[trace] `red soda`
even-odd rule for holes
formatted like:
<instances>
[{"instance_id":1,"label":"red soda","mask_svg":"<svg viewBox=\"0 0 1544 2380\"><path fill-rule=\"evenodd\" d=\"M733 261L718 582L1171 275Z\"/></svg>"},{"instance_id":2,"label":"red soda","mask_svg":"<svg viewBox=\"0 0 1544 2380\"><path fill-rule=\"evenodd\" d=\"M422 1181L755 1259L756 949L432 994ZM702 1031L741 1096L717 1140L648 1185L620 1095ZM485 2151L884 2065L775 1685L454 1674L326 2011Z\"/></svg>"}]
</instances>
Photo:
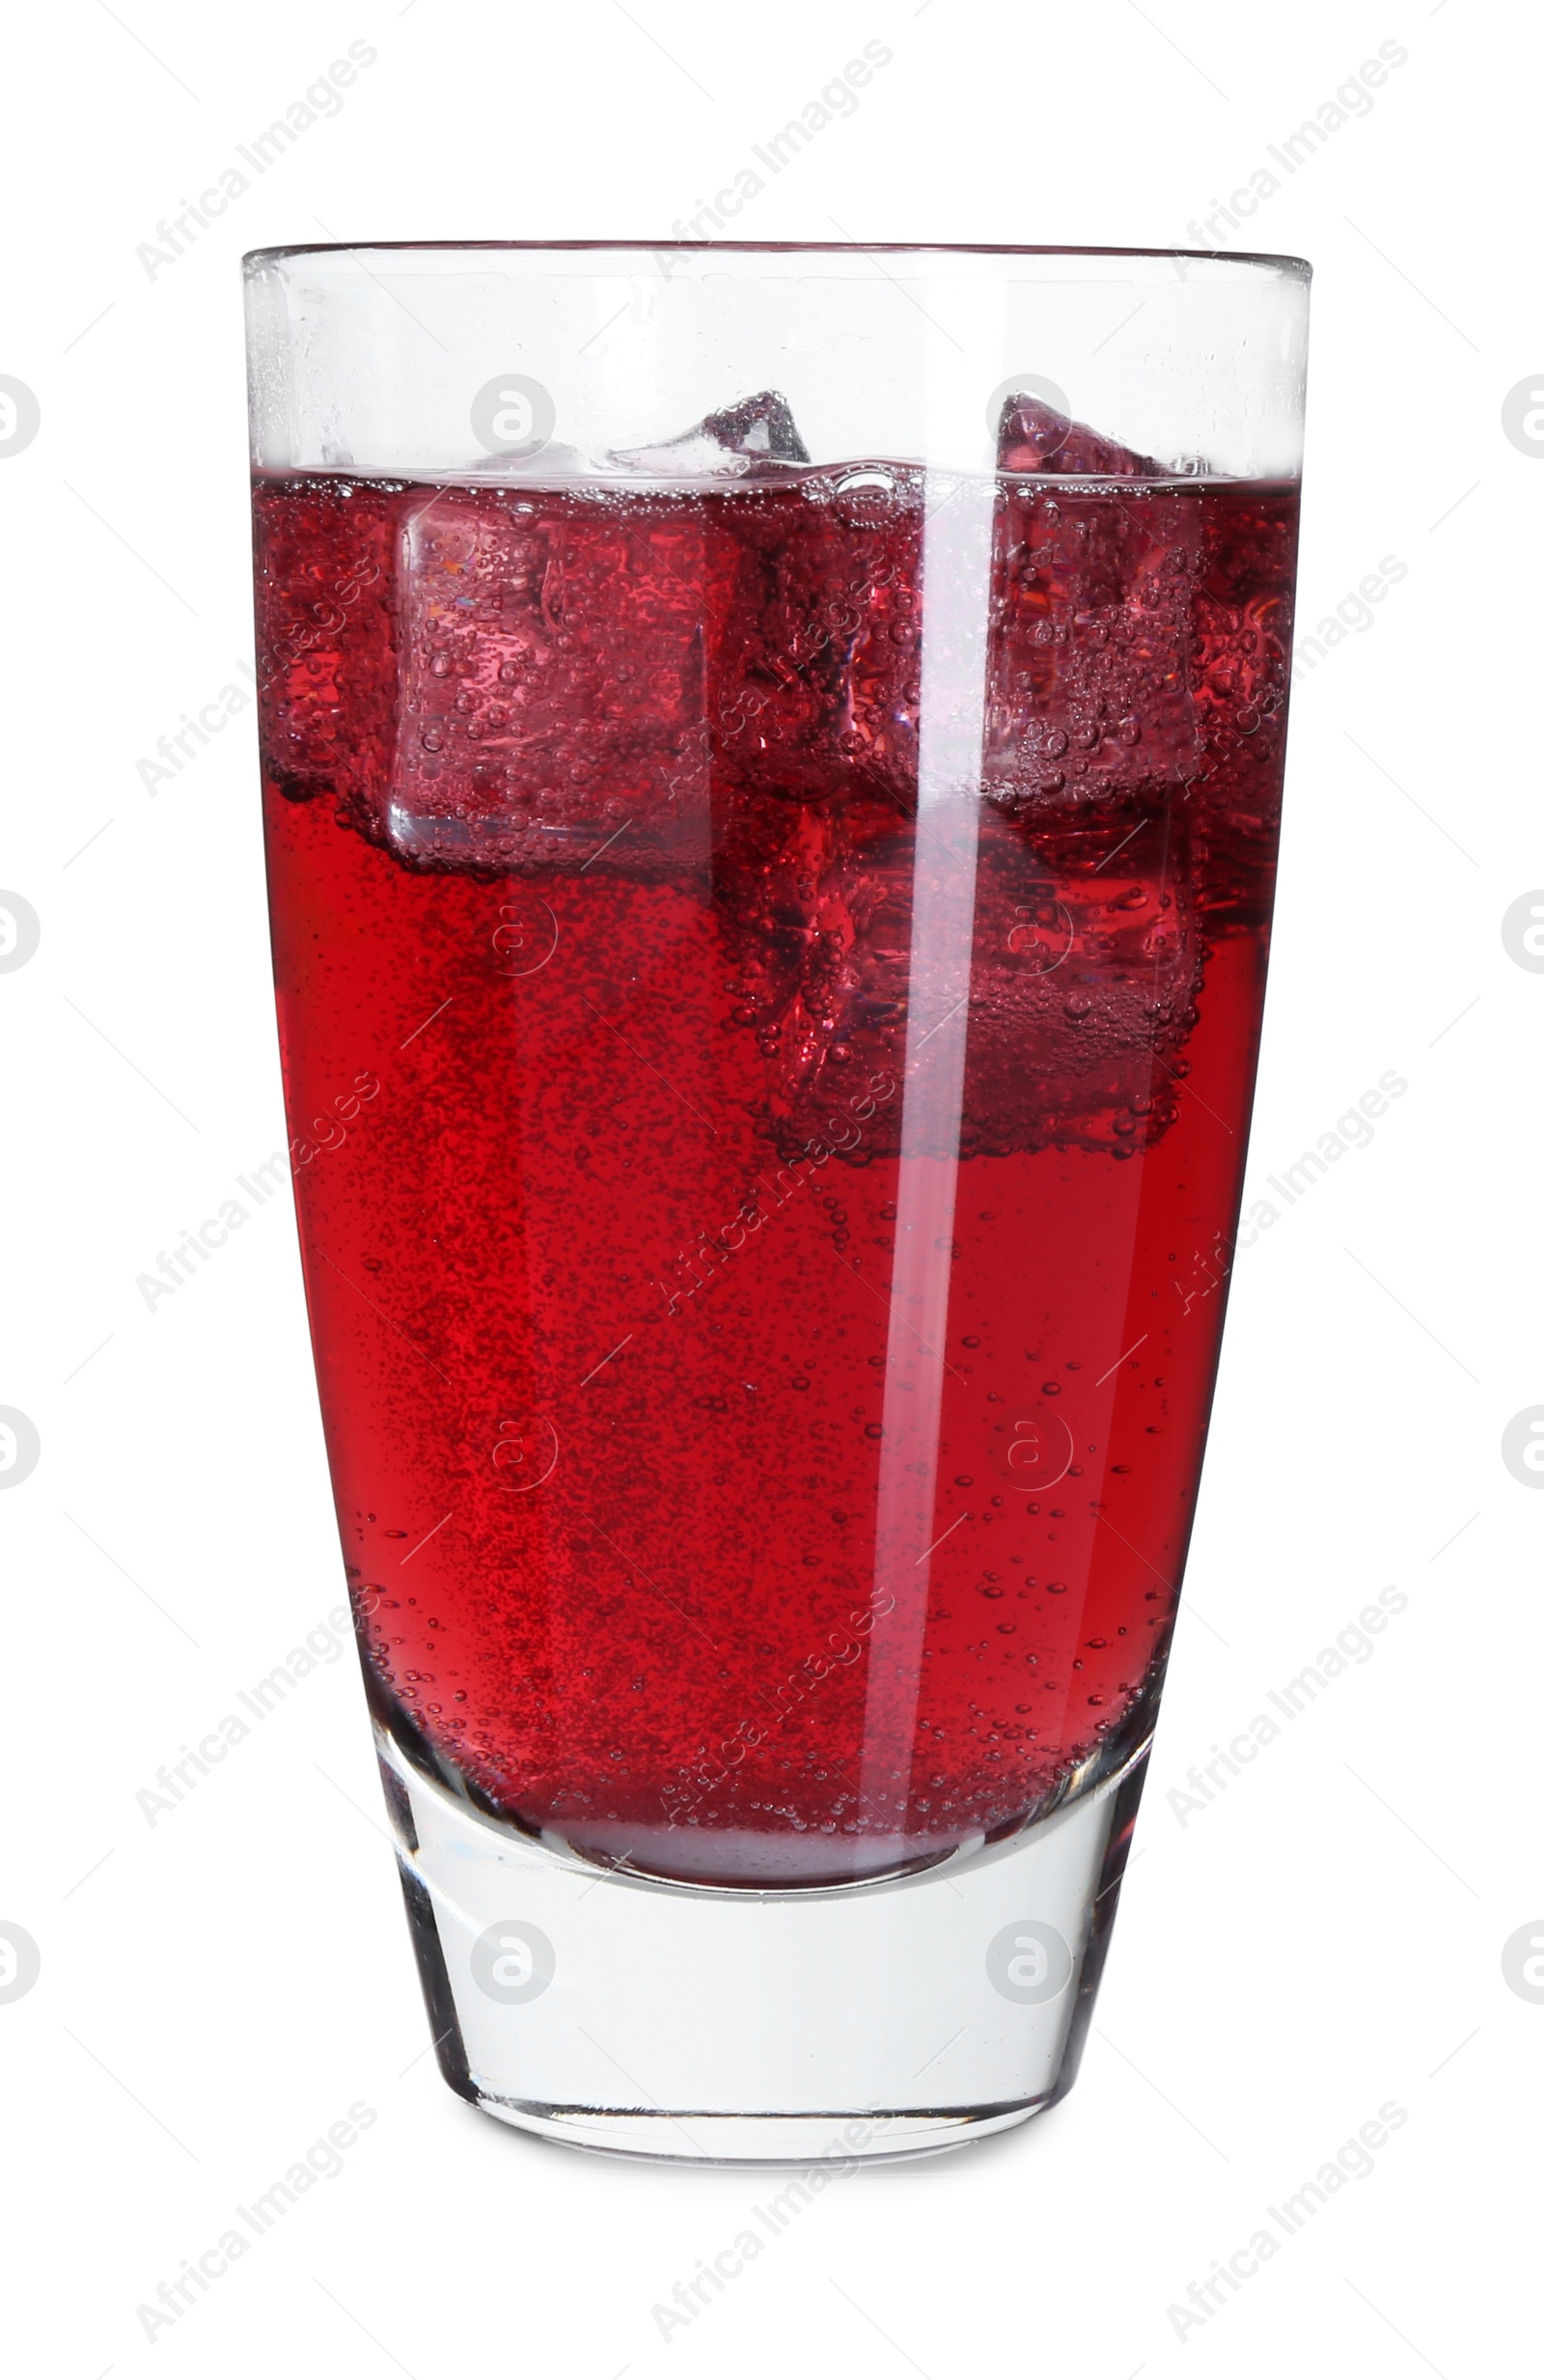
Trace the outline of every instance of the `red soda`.
<instances>
[{"instance_id":1,"label":"red soda","mask_svg":"<svg viewBox=\"0 0 1544 2380\"><path fill-rule=\"evenodd\" d=\"M981 776L966 800L974 903L964 1033L956 1144L916 1125L918 885L941 861L918 778L928 659L925 475L883 459L674 486L262 476L255 488L266 819L281 1038L306 1285L340 1526L378 1722L414 1762L491 1816L601 1861L719 1885L833 1884L1005 1833L1126 1758L1149 1729L1192 1521L1230 1262L1263 992L1284 734L1296 488L1169 478L1081 431L1062 458L1011 448L994 490ZM896 1247L934 1211L936 1247ZM924 1313L919 1262L943 1284Z\"/></svg>"}]
</instances>

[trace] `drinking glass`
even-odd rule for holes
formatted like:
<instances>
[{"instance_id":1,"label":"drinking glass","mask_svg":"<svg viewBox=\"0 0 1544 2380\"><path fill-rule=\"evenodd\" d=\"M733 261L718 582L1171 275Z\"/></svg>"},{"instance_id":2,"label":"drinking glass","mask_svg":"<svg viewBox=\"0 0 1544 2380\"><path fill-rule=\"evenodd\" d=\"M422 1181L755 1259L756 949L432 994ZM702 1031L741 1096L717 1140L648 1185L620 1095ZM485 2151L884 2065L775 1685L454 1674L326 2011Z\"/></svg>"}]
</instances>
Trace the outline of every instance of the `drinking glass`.
<instances>
[{"instance_id":1,"label":"drinking glass","mask_svg":"<svg viewBox=\"0 0 1544 2380\"><path fill-rule=\"evenodd\" d=\"M433 2037L451 2088L508 2122L596 2150L803 2165L923 2153L1014 2124L1070 2088L1108 1942L1175 1613L1217 1363L1261 1016L1286 719L1309 272L1296 259L1096 251L494 242L266 250L247 260L262 760L274 957L292 1168L321 1412L382 1776Z\"/></svg>"}]
</instances>

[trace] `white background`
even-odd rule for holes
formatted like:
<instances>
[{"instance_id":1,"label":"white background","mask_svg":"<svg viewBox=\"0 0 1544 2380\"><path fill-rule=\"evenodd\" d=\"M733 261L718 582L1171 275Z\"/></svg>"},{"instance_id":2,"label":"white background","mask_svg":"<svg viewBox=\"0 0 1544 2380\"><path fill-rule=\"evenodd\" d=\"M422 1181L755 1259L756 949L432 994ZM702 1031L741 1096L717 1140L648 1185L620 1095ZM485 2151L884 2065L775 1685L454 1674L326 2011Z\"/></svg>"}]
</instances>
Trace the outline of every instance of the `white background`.
<instances>
[{"instance_id":1,"label":"white background","mask_svg":"<svg viewBox=\"0 0 1544 2380\"><path fill-rule=\"evenodd\" d=\"M1503 435L1505 395L1544 366L1537 245L1538 30L1522 11L1410 0L1268 11L1177 0L1044 8L850 0L809 11L582 0L544 10L469 0L330 0L235 10L171 0L60 0L13 20L2 371L37 392L42 429L0 469L9 700L1 875L42 918L38 956L0 982L10 1225L0 1397L39 1425L41 1462L0 1505L6 1546L2 1917L41 1946L41 1979L1 2009L8 2367L29 2375L326 2373L328 2380L681 2373L951 2380L991 2372L1495 2375L1526 2335L1543 2011L1503 1979L1502 1946L1544 1908L1533 1798L1539 1508L1502 1464L1503 1427L1544 1398L1536 1245L1539 977L1506 955L1502 914L1540 882L1537 564L1544 459ZM866 2173L827 2192L687 2330L661 2339L650 2309L741 2228L764 2177L588 2160L503 2130L447 2093L429 2058L352 1658L321 1668L180 1807L149 1827L134 1796L342 1598L288 1199L274 1199L176 1299L147 1314L134 1279L284 1139L269 996L251 708L152 799L135 765L251 655L238 254L249 246L323 237L664 235L873 38L895 60L740 220L759 237L1176 243L1389 39L1408 62L1230 240L1308 256L1316 267L1300 622L1311 626L1392 554L1408 575L1294 696L1279 928L1249 1195L1392 1068L1409 1093L1239 1261L1201 1516L1144 1813L1083 2078L1056 2113L968 2153ZM153 2343L134 2311L357 2099L378 2115L344 2164ZM153 280L134 249L358 38L379 52L345 102ZM1182 1825L1168 1793L1391 1582L1409 1607L1246 1774ZM1409 2116L1376 2159L1206 2322L1179 2338L1168 2311L1391 2098Z\"/></svg>"}]
</instances>

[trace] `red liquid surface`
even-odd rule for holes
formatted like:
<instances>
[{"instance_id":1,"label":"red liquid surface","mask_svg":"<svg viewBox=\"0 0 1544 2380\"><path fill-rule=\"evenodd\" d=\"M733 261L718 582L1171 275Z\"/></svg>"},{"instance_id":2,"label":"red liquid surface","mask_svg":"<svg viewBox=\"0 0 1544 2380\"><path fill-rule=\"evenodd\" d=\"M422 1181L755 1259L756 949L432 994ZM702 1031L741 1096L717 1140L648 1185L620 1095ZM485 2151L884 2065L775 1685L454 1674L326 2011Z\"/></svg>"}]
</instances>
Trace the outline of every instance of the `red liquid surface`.
<instances>
[{"instance_id":1,"label":"red liquid surface","mask_svg":"<svg viewBox=\"0 0 1544 2380\"><path fill-rule=\"evenodd\" d=\"M1000 1831L1115 1762L1148 1726L1194 1509L1244 1156L1274 872L1297 503L1284 485L1017 479L996 490L983 789L917 826L918 714L949 608L925 605L920 474L869 465L655 493L264 478L256 491L267 831L283 1057L308 1296L340 1525L380 1716L493 1813L646 1869L747 1884L839 1880ZM935 1031L965 1039L958 1159L918 1097L913 874L958 870L976 843L969 1002Z\"/></svg>"}]
</instances>

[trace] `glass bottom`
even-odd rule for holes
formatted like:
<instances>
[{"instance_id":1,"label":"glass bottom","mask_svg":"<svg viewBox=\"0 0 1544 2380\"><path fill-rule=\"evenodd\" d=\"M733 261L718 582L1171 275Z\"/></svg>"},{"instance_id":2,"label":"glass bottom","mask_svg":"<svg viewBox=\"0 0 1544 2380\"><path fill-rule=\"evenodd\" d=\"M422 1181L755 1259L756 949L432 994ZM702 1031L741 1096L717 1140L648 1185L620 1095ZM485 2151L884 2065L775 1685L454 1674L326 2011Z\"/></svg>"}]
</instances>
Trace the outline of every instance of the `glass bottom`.
<instances>
[{"instance_id":1,"label":"glass bottom","mask_svg":"<svg viewBox=\"0 0 1544 2380\"><path fill-rule=\"evenodd\" d=\"M1070 2089L1092 2010L1144 1772L1145 1744L1116 1776L1003 1842L965 1848L917 1873L822 1890L729 1890L671 1883L585 1861L565 1846L507 1830L424 1776L384 1737L378 1742L411 1927L441 2071L458 2094L503 2122L592 2151L688 2163L830 2168L936 2153L1022 2122Z\"/></svg>"}]
</instances>

